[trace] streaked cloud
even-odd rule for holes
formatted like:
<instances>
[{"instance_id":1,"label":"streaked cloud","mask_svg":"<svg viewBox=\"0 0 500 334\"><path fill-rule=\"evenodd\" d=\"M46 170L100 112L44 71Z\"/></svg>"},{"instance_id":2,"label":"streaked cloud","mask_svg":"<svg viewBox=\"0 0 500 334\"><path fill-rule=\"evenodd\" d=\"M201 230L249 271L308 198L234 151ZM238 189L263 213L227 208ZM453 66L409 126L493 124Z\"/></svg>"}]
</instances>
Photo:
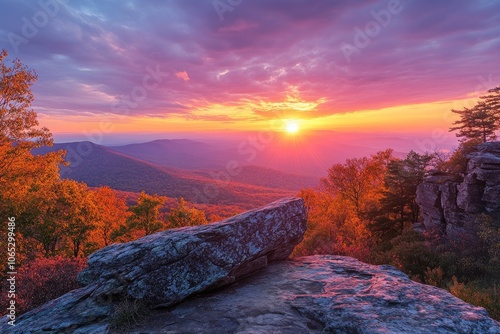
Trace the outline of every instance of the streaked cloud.
<instances>
[{"instance_id":1,"label":"streaked cloud","mask_svg":"<svg viewBox=\"0 0 500 334\"><path fill-rule=\"evenodd\" d=\"M236 122L271 118L279 115L312 119L330 115L413 104L460 99L470 96L478 88L483 91L489 88L483 81L487 77L492 85L500 83L498 56L500 52L500 1L418 1L400 0L402 10L396 15L392 15L387 25L380 23L380 31L348 61L340 46L344 43L355 44L357 31L364 31L369 23L376 20L374 13L382 15L392 1L358 0L354 1L260 0L245 1L224 14L223 22L209 0L185 1L132 0L126 1L71 1L65 6L55 0L41 0L43 4L52 4L53 16L37 2L25 0L3 0L0 16L0 45L38 72L39 80L35 88L36 99L35 106L47 116L74 115L100 115L113 113L111 106L133 92L134 87L142 87L148 66L169 74L129 111L131 116L172 117L212 121ZM35 35L17 46L17 54L9 36L23 36L23 27L39 11L47 13L47 23L38 27Z\"/></svg>"}]
</instances>

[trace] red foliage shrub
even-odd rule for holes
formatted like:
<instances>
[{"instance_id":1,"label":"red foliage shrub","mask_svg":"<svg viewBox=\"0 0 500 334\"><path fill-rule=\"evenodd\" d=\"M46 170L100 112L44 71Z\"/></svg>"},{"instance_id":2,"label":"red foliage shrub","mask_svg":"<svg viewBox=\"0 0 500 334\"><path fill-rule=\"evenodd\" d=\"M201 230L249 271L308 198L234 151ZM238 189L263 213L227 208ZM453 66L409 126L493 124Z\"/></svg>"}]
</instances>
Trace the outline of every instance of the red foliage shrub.
<instances>
[{"instance_id":1,"label":"red foliage shrub","mask_svg":"<svg viewBox=\"0 0 500 334\"><path fill-rule=\"evenodd\" d=\"M76 278L77 274L86 266L86 259L82 258L71 259L59 256L48 258L38 258L18 268L16 278L16 314L20 315L68 292L79 287ZM4 315L6 311L6 307L8 302L7 295L8 286L4 280L0 292L0 308Z\"/></svg>"}]
</instances>

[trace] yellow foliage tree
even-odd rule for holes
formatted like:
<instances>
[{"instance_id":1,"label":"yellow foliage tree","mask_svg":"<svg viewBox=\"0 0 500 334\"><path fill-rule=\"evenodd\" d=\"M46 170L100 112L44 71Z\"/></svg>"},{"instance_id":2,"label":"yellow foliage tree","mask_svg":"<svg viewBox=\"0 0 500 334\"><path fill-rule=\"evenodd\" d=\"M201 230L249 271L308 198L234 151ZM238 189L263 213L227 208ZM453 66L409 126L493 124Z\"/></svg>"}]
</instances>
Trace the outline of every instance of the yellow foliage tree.
<instances>
[{"instance_id":1,"label":"yellow foliage tree","mask_svg":"<svg viewBox=\"0 0 500 334\"><path fill-rule=\"evenodd\" d=\"M186 226L190 226L203 225L208 223L206 216L204 212L193 207L189 207L186 201L181 197L177 206L171 210L167 217L168 227L173 228L181 227Z\"/></svg>"},{"instance_id":2,"label":"yellow foliage tree","mask_svg":"<svg viewBox=\"0 0 500 334\"><path fill-rule=\"evenodd\" d=\"M143 236L153 233L163 228L164 224L160 219L160 209L164 204L166 200L166 197L157 195L149 195L142 191L139 197L137 205L130 207L131 214L128 221L129 225L129 231L133 232L134 230L144 232Z\"/></svg>"}]
</instances>

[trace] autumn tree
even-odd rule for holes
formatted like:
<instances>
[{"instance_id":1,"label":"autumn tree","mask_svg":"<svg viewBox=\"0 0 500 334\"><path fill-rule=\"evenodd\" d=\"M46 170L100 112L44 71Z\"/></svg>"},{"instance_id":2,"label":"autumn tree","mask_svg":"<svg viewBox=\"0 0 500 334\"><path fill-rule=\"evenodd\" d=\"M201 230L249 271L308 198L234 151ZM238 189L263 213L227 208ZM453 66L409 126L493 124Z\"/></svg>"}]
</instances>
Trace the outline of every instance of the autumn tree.
<instances>
[{"instance_id":1,"label":"autumn tree","mask_svg":"<svg viewBox=\"0 0 500 334\"><path fill-rule=\"evenodd\" d=\"M58 224L64 227L64 236L67 237L71 244L72 256L77 257L81 254L82 247L89 236L91 230L95 228L95 223L97 219L98 213L94 198L94 193L90 191L85 183L81 183L71 180L63 180L57 183L56 188L57 200L55 206L56 212L56 216L59 220Z\"/></svg>"},{"instance_id":2,"label":"autumn tree","mask_svg":"<svg viewBox=\"0 0 500 334\"><path fill-rule=\"evenodd\" d=\"M462 140L474 140L478 139L484 142L491 141L496 139L496 133L500 128L500 86L489 90L487 95L480 97L481 101L471 108L465 108L462 110L453 110L451 111L460 115L460 119L453 123L453 125L450 129L450 131L458 131L456 136L464 139Z\"/></svg>"},{"instance_id":3,"label":"autumn tree","mask_svg":"<svg viewBox=\"0 0 500 334\"><path fill-rule=\"evenodd\" d=\"M27 226L26 218L31 218L37 216L33 206L36 201L31 201L37 196L44 196L59 178L59 169L58 164L63 163L64 152L55 152L42 155L32 155L32 149L52 144L51 134L47 129L39 126L37 114L30 108L34 98L31 88L37 78L33 70L27 68L17 59L9 62L7 51L3 50L0 54L0 190L0 217L16 216L17 226L20 230L34 227ZM23 256L37 249L33 246L21 234L18 244L19 255Z\"/></svg>"},{"instance_id":4,"label":"autumn tree","mask_svg":"<svg viewBox=\"0 0 500 334\"><path fill-rule=\"evenodd\" d=\"M481 144L481 139L474 139L472 140L464 141L460 142L459 146L450 154L448 158L443 160L434 162L434 167L440 172L459 176L463 177L467 167L468 160L467 156L471 153L476 151L477 145Z\"/></svg>"},{"instance_id":5,"label":"autumn tree","mask_svg":"<svg viewBox=\"0 0 500 334\"><path fill-rule=\"evenodd\" d=\"M377 206L384 187L384 175L388 164L392 158L392 150L388 149L377 153L369 157L348 159L344 164L333 165L328 171L328 176L322 180L323 189L317 190L308 189L301 191L300 195L304 200L308 210L308 229L303 241L295 251L295 255L326 254L324 253L354 256L361 259L368 259L372 243L370 231L367 226L366 214L373 206Z\"/></svg>"},{"instance_id":6,"label":"autumn tree","mask_svg":"<svg viewBox=\"0 0 500 334\"><path fill-rule=\"evenodd\" d=\"M347 159L344 164L334 164L328 171L328 176L321 181L327 191L341 196L353 205L357 214L361 215L370 203L377 200L384 180L383 177L387 165L392 155L392 150L389 149L378 153L369 157Z\"/></svg>"},{"instance_id":7,"label":"autumn tree","mask_svg":"<svg viewBox=\"0 0 500 334\"><path fill-rule=\"evenodd\" d=\"M131 216L129 217L128 226L129 230L138 230L143 231L145 235L153 233L164 227L164 223L160 219L160 209L166 201L166 197L157 195L149 195L142 191L139 197L137 205L130 207Z\"/></svg>"},{"instance_id":8,"label":"autumn tree","mask_svg":"<svg viewBox=\"0 0 500 334\"><path fill-rule=\"evenodd\" d=\"M302 243L295 248L294 253L295 256L299 256L317 254L332 254L352 256L360 259L367 260L369 256L372 243L370 234L364 221L360 219L350 205L346 205L346 200L340 196L327 192L309 189L305 189L300 192L299 196L304 199L308 214L307 224L308 226Z\"/></svg>"},{"instance_id":9,"label":"autumn tree","mask_svg":"<svg viewBox=\"0 0 500 334\"><path fill-rule=\"evenodd\" d=\"M190 226L203 225L208 223L206 216L204 212L193 207L189 207L185 199L181 197L177 206L171 209L170 213L167 216L167 223L170 228L174 228L186 226Z\"/></svg>"},{"instance_id":10,"label":"autumn tree","mask_svg":"<svg viewBox=\"0 0 500 334\"><path fill-rule=\"evenodd\" d=\"M82 248L94 226L98 213L93 194L85 184L70 180L62 180L49 185L45 185L37 192L30 193L26 199L30 203L30 208L22 213L19 217L21 224L20 229L25 237L36 240L42 245L45 257L56 255L66 251L74 257L80 256Z\"/></svg>"},{"instance_id":11,"label":"autumn tree","mask_svg":"<svg viewBox=\"0 0 500 334\"><path fill-rule=\"evenodd\" d=\"M0 54L0 182L4 181L10 174L11 177L21 176L27 172L19 167L19 161L23 162L29 155L30 149L41 147L47 145L52 145L52 140L50 132L44 127L40 128L37 118L37 114L30 108L34 98L31 87L37 79L35 72L23 65L18 58L10 62L7 60L8 54L5 49Z\"/></svg>"},{"instance_id":12,"label":"autumn tree","mask_svg":"<svg viewBox=\"0 0 500 334\"><path fill-rule=\"evenodd\" d=\"M95 228L91 231L91 235L87 247L88 248L87 252L91 252L103 247L107 246L113 242L112 233L121 227L126 225L127 219L130 215L125 200L122 198L118 197L117 192L107 186L103 186L94 191L94 199L97 209L97 213L95 223Z\"/></svg>"}]
</instances>

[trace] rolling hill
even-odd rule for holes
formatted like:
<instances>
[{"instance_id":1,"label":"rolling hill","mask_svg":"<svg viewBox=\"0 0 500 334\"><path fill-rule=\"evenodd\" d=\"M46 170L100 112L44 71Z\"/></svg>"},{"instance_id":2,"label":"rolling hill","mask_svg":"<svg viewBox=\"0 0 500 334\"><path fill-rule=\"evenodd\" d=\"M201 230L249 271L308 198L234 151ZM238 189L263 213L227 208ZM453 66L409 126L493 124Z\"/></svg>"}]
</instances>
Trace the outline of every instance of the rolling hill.
<instances>
[{"instance_id":1,"label":"rolling hill","mask_svg":"<svg viewBox=\"0 0 500 334\"><path fill-rule=\"evenodd\" d=\"M251 185L232 181L227 183L214 180L206 176L172 168L155 165L114 151L107 147L87 142L72 142L74 143L55 144L51 147L36 150L34 154L42 154L49 151L63 149L68 152L66 160L70 162L70 167L61 167L61 177L85 182L92 187L97 187L106 185L118 190L134 192L146 191L148 193L155 193L169 197L185 197L189 202L204 204L236 205L242 208L251 208L265 204L280 198L295 194L291 190Z\"/></svg>"},{"instance_id":2,"label":"rolling hill","mask_svg":"<svg viewBox=\"0 0 500 334\"><path fill-rule=\"evenodd\" d=\"M158 165L190 170L205 169L215 169L224 167L228 160L229 151L212 144L186 139L162 139L149 142L108 147L114 151Z\"/></svg>"},{"instance_id":3,"label":"rolling hill","mask_svg":"<svg viewBox=\"0 0 500 334\"><path fill-rule=\"evenodd\" d=\"M334 163L343 163L348 158L367 156L397 145L395 156L401 157L421 141L411 136L387 136L351 133L319 132L290 137L277 135L273 140L265 143L259 140L258 134L246 134L221 136L217 139L211 138L193 140L187 139L162 139L142 143L117 146L110 146L111 150L158 165L193 171L200 175L208 175L204 171L224 169L230 161L236 161L242 166L251 166L239 176L235 181L260 185L258 177L252 176L256 166L270 169L266 171L261 170L255 172L274 173L270 170L287 173L287 177L278 176L284 179L296 176L313 176L317 179L326 176L327 171ZM270 177L266 181L275 179Z\"/></svg>"},{"instance_id":4,"label":"rolling hill","mask_svg":"<svg viewBox=\"0 0 500 334\"><path fill-rule=\"evenodd\" d=\"M264 167L251 165L241 166L241 172L236 175L231 177L231 181L262 187L266 187L276 189L283 189L293 191L299 191L300 189L316 187L319 183L320 179L319 177L313 177L297 175L284 172ZM210 177L215 171L206 170L202 171L193 171L193 173L206 177Z\"/></svg>"}]
</instances>

